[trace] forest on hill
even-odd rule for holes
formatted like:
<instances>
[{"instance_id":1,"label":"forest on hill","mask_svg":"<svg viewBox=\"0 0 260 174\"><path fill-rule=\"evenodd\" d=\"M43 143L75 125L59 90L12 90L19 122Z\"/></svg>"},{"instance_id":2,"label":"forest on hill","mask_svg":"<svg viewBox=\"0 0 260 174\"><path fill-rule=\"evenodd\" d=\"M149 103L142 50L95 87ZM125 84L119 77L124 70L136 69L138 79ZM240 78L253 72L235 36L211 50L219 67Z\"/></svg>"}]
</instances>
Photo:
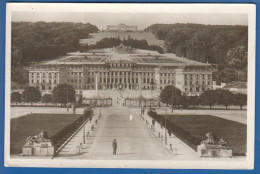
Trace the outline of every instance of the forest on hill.
<instances>
[{"instance_id":1,"label":"forest on hill","mask_svg":"<svg viewBox=\"0 0 260 174\"><path fill-rule=\"evenodd\" d=\"M36 23L28 22L12 22L11 31L12 62L12 65L21 64L28 62L35 62L53 58L66 53L70 51L76 51L79 46L79 39L88 37L89 33L98 32L98 28L94 25L88 23L84 24L83 23L61 22L34 22Z\"/></svg>"},{"instance_id":2,"label":"forest on hill","mask_svg":"<svg viewBox=\"0 0 260 174\"><path fill-rule=\"evenodd\" d=\"M227 83L233 81L247 81L247 57L248 31L248 27L246 26L213 25L193 24L182 24L178 23L176 24L155 24L147 27L144 31L153 33L157 39L164 40L166 52L173 53L178 56L202 62L216 64L216 69L219 70L214 73L214 79L218 82L225 82Z\"/></svg>"},{"instance_id":3,"label":"forest on hill","mask_svg":"<svg viewBox=\"0 0 260 174\"><path fill-rule=\"evenodd\" d=\"M77 51L79 47L79 39L86 38L89 36L89 33L98 32L98 28L94 25L88 23L84 24L83 23L61 22L12 22L11 27L11 66L12 70L11 73L12 87L19 88L24 85L28 83L28 76L27 72L24 67L26 63L31 62L36 62L51 59L64 55L68 52Z\"/></svg>"}]
</instances>

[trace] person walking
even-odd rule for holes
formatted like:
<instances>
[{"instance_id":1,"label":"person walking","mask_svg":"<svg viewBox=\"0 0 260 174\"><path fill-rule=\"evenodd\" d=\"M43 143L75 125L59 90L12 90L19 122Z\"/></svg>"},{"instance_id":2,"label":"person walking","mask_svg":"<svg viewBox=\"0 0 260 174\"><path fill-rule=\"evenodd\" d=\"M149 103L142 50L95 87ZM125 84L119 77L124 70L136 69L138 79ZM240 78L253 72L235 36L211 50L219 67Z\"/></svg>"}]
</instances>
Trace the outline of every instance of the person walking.
<instances>
[{"instance_id":1,"label":"person walking","mask_svg":"<svg viewBox=\"0 0 260 174\"><path fill-rule=\"evenodd\" d=\"M112 144L113 151L113 155L116 155L117 147L117 142L115 138Z\"/></svg>"}]
</instances>

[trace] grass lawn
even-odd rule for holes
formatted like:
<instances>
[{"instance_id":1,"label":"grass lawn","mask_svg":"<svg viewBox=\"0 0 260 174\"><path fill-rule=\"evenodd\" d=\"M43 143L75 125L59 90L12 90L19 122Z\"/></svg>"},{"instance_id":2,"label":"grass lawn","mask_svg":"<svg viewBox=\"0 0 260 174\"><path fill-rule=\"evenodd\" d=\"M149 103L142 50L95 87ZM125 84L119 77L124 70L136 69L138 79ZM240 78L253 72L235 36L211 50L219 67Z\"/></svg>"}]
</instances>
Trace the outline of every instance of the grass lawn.
<instances>
[{"instance_id":1,"label":"grass lawn","mask_svg":"<svg viewBox=\"0 0 260 174\"><path fill-rule=\"evenodd\" d=\"M77 119L82 115L79 114L75 115L71 114L29 114L24 116L16 118L11 119L11 126L10 149L10 153L13 154L21 153L22 151L22 147L25 143L25 141L28 136L32 136L37 135L43 130L47 131L49 137L51 137L54 135L63 128L70 123L71 123Z\"/></svg>"},{"instance_id":2,"label":"grass lawn","mask_svg":"<svg viewBox=\"0 0 260 174\"><path fill-rule=\"evenodd\" d=\"M224 139L228 141L228 146L232 147L234 156L235 155L245 155L247 146L247 125L233 121L228 120L209 115L168 115L167 118L169 121L189 132L191 135L202 140L206 139L205 133L212 132L215 136L219 138L223 137ZM196 145L190 143L186 141L185 140L186 143L196 150ZM161 115L159 115L163 118L165 117Z\"/></svg>"},{"instance_id":3,"label":"grass lawn","mask_svg":"<svg viewBox=\"0 0 260 174\"><path fill-rule=\"evenodd\" d=\"M164 42L163 40L159 40L155 38L155 37L152 33L142 32L111 32L105 31L107 32L92 33L90 34L91 38L85 39L80 39L80 43L85 44L92 45L104 38L108 38L113 37L115 38L120 37L121 40L126 39L130 36L133 39L141 40L145 40L147 41L149 45L155 45L163 47L164 46Z\"/></svg>"}]
</instances>

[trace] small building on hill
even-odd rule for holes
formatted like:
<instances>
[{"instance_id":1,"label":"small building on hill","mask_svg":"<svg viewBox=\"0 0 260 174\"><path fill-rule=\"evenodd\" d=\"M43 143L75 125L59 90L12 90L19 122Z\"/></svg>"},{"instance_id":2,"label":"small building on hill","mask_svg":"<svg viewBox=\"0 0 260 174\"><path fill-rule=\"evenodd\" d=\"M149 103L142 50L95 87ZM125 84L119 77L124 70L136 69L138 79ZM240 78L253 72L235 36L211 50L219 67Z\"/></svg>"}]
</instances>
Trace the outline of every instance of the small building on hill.
<instances>
[{"instance_id":1,"label":"small building on hill","mask_svg":"<svg viewBox=\"0 0 260 174\"><path fill-rule=\"evenodd\" d=\"M229 82L226 86L225 85L223 89L229 90L230 91L234 93L248 94L247 93L247 82L238 81L234 81L230 83Z\"/></svg>"},{"instance_id":2,"label":"small building on hill","mask_svg":"<svg viewBox=\"0 0 260 174\"><path fill-rule=\"evenodd\" d=\"M118 32L123 31L121 32L130 31L137 31L137 26L129 26L125 24L121 24L117 25L107 25L107 31L116 31Z\"/></svg>"}]
</instances>

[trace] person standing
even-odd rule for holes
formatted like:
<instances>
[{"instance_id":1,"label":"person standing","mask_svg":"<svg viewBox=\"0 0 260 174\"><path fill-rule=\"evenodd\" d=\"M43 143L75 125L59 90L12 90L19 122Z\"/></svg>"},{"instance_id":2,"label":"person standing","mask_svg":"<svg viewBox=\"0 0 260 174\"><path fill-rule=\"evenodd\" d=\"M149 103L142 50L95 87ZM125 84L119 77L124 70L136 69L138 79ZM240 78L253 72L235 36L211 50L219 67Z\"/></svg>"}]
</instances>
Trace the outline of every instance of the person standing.
<instances>
[{"instance_id":1,"label":"person standing","mask_svg":"<svg viewBox=\"0 0 260 174\"><path fill-rule=\"evenodd\" d=\"M117 142L115 138L112 144L113 151L113 155L116 155L117 147Z\"/></svg>"},{"instance_id":2,"label":"person standing","mask_svg":"<svg viewBox=\"0 0 260 174\"><path fill-rule=\"evenodd\" d=\"M131 114L129 119L131 120L129 121L132 121L133 116Z\"/></svg>"}]
</instances>

